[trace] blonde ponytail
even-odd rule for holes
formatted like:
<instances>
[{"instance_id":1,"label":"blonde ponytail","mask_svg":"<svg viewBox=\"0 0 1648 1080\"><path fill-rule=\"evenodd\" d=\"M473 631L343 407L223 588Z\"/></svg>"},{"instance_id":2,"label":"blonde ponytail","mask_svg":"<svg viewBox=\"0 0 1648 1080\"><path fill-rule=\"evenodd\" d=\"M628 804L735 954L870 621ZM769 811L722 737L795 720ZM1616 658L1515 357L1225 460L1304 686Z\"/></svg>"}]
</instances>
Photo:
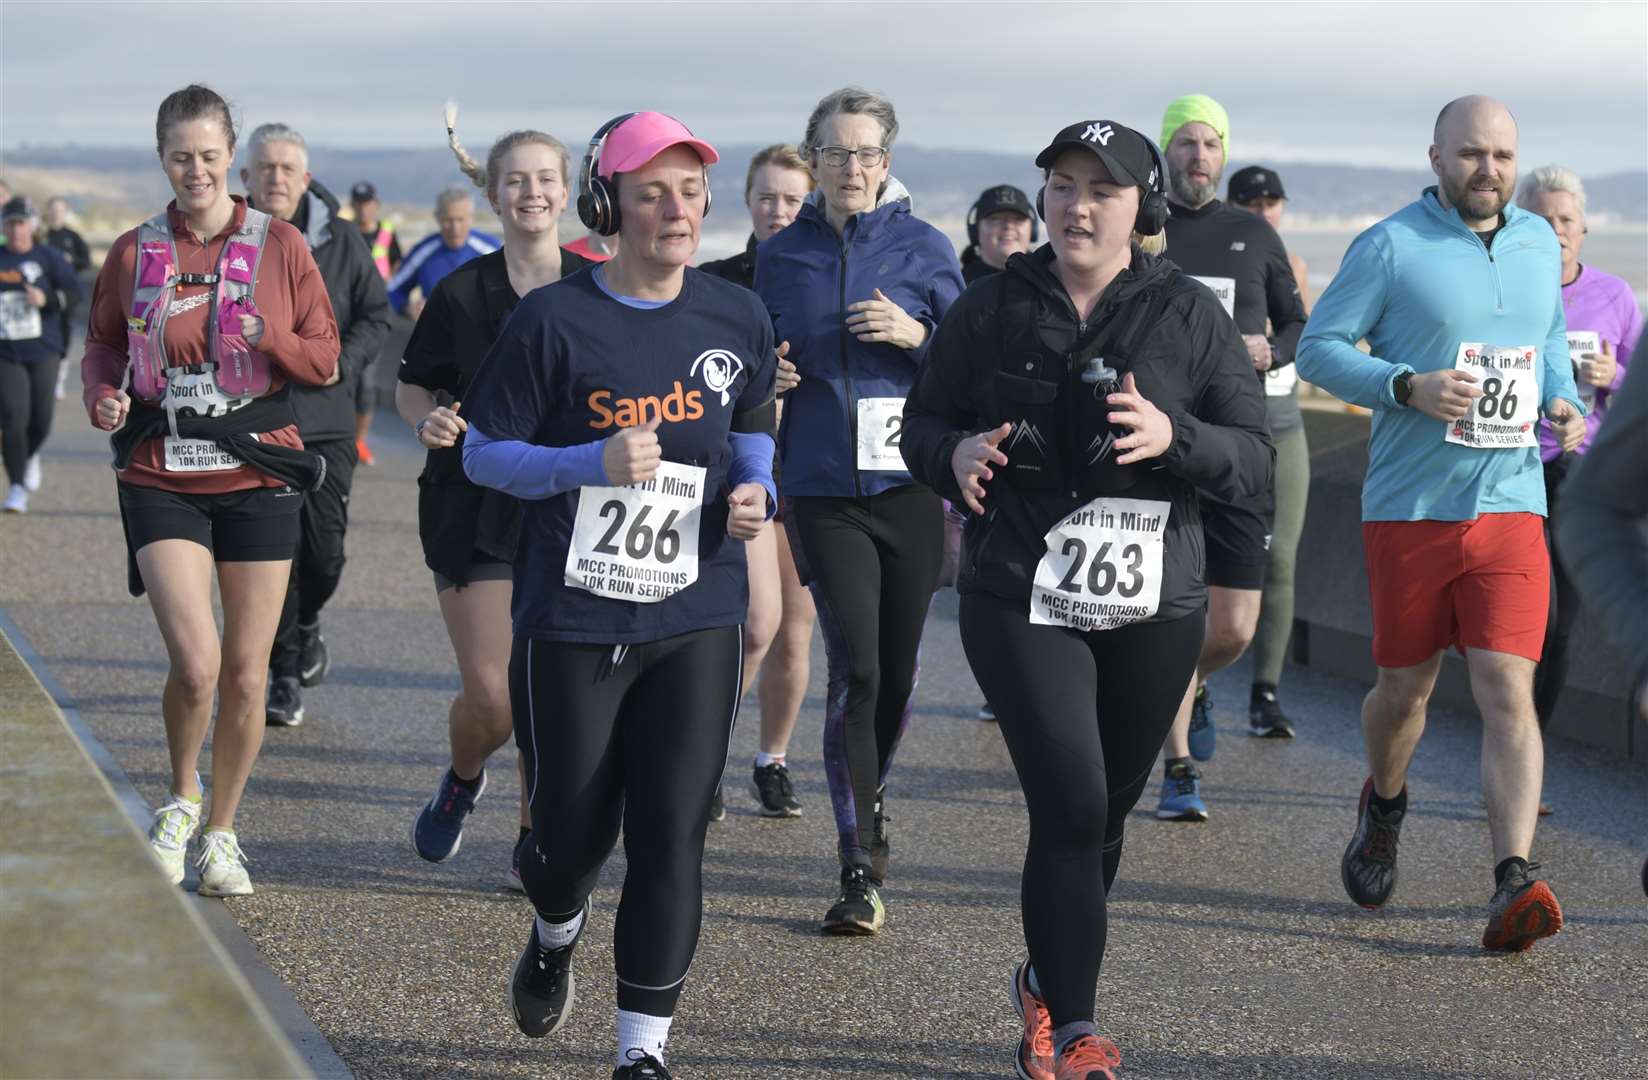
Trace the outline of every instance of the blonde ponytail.
<instances>
[{"instance_id":1,"label":"blonde ponytail","mask_svg":"<svg viewBox=\"0 0 1648 1080\"><path fill-rule=\"evenodd\" d=\"M1165 253L1167 249L1167 238L1164 230L1154 235L1133 234L1133 240L1144 253L1159 256Z\"/></svg>"},{"instance_id":2,"label":"blonde ponytail","mask_svg":"<svg viewBox=\"0 0 1648 1080\"><path fill-rule=\"evenodd\" d=\"M457 159L461 170L469 177L474 184L484 190L488 190L488 179L487 172L462 146L456 134L456 126L458 107L456 102L449 99L444 106L444 119L449 145Z\"/></svg>"},{"instance_id":3,"label":"blonde ponytail","mask_svg":"<svg viewBox=\"0 0 1648 1080\"><path fill-rule=\"evenodd\" d=\"M480 165L461 144L456 133L458 107L455 101L448 100L443 111L449 145L457 159L461 170L495 202L497 196L496 185L501 175L502 157L518 146L530 144L543 145L559 156L563 184L570 188L572 182L570 153L564 144L549 134L535 130L520 130L507 133L494 143L489 152L486 165Z\"/></svg>"}]
</instances>

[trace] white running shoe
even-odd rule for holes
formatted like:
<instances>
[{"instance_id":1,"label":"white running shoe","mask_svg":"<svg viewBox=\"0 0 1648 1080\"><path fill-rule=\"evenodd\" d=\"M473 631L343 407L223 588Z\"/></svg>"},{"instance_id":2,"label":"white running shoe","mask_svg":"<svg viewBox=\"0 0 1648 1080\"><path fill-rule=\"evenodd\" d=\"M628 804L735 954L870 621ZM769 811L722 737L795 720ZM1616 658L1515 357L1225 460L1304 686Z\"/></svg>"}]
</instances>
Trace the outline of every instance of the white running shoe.
<instances>
[{"instance_id":1,"label":"white running shoe","mask_svg":"<svg viewBox=\"0 0 1648 1080\"><path fill-rule=\"evenodd\" d=\"M5 512L21 514L27 512L28 502L28 490L23 484L12 484L7 497L0 508Z\"/></svg>"},{"instance_id":2,"label":"white running shoe","mask_svg":"<svg viewBox=\"0 0 1648 1080\"><path fill-rule=\"evenodd\" d=\"M172 885L179 885L184 879L188 844L199 830L202 804L173 793L169 801L157 809L148 835L151 849Z\"/></svg>"},{"instance_id":3,"label":"white running shoe","mask_svg":"<svg viewBox=\"0 0 1648 1080\"><path fill-rule=\"evenodd\" d=\"M29 457L26 464L23 482L25 489L31 493L39 491L42 483L42 471L38 453Z\"/></svg>"},{"instance_id":4,"label":"white running shoe","mask_svg":"<svg viewBox=\"0 0 1648 1080\"><path fill-rule=\"evenodd\" d=\"M244 864L247 860L233 832L227 830L211 829L202 834L200 855L195 862L200 872L199 896L218 897L251 895L254 891Z\"/></svg>"}]
</instances>

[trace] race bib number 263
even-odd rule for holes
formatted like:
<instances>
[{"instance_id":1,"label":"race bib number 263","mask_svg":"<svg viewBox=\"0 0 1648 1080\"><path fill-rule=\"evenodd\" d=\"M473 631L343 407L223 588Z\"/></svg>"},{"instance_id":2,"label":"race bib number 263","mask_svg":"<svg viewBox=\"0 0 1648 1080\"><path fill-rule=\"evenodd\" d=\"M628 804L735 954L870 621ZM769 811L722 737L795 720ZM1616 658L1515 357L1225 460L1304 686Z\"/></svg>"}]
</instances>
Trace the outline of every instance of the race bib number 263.
<instances>
[{"instance_id":1,"label":"race bib number 263","mask_svg":"<svg viewBox=\"0 0 1648 1080\"><path fill-rule=\"evenodd\" d=\"M1159 608L1162 588L1164 540L1171 505L1163 501L1100 497L1062 518L1044 537L1046 549L1035 570L1028 621L1034 624L1066 626L1085 631L1107 630L1152 617Z\"/></svg>"},{"instance_id":2,"label":"race bib number 263","mask_svg":"<svg viewBox=\"0 0 1648 1080\"><path fill-rule=\"evenodd\" d=\"M1505 347L1468 342L1460 344L1455 369L1472 375L1480 392L1467 416L1448 425L1445 442L1475 448L1533 447L1538 445L1537 432L1540 404L1540 394L1536 368L1540 354L1535 346Z\"/></svg>"}]
</instances>

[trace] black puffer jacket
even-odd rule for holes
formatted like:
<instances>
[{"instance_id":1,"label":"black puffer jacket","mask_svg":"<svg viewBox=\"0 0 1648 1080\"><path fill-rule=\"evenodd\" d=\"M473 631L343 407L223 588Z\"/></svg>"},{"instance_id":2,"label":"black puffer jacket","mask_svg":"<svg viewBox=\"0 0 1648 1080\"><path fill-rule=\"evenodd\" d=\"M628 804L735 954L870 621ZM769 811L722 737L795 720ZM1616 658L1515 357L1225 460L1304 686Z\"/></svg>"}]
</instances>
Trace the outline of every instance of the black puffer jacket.
<instances>
[{"instance_id":1,"label":"black puffer jacket","mask_svg":"<svg viewBox=\"0 0 1648 1080\"><path fill-rule=\"evenodd\" d=\"M989 593L1028 605L1037 566L1048 549L1043 537L1064 518L1100 497L1170 504L1163 545L1160 603L1152 619L1161 622L1193 613L1205 603L1204 547L1196 489L1230 501L1266 492L1273 482L1274 450L1267 431L1264 399L1242 340L1214 297L1166 260L1134 250L1132 264L1104 291L1088 323L1081 322L1067 293L1053 273L1050 245L1034 252L1012 256L1005 271L972 285L946 313L906 403L900 448L912 475L960 507L963 501L950 463L955 447L966 437L1011 421L1015 432L1000 448L1011 458L986 484L985 515L968 515L958 591ZM1120 374L1133 373L1139 392L1173 421L1173 443L1161 457L1127 466L1114 465L1114 451L1099 451L1096 465L1087 460L1109 431L1103 399L1079 377L1086 360L1099 355Z\"/></svg>"},{"instance_id":2,"label":"black puffer jacket","mask_svg":"<svg viewBox=\"0 0 1648 1080\"><path fill-rule=\"evenodd\" d=\"M703 263L697 268L704 272L753 290L755 277L755 263L758 241L752 232L744 250L722 259Z\"/></svg>"},{"instance_id":3,"label":"black puffer jacket","mask_svg":"<svg viewBox=\"0 0 1648 1080\"><path fill-rule=\"evenodd\" d=\"M306 443L355 438L355 386L370 364L376 360L391 329L387 292L357 227L338 216L339 203L319 181L312 181L290 223L304 235L328 293L339 332L339 381L330 387L291 386L292 405L300 435Z\"/></svg>"}]
</instances>

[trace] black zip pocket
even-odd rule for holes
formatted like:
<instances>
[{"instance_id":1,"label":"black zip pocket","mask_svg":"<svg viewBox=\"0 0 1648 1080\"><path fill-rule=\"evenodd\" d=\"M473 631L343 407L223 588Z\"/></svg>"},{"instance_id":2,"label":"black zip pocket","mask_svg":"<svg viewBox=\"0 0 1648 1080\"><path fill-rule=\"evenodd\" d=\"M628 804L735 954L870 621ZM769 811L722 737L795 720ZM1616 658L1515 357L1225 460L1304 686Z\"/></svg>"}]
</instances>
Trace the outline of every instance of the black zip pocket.
<instances>
[{"instance_id":1,"label":"black zip pocket","mask_svg":"<svg viewBox=\"0 0 1648 1080\"><path fill-rule=\"evenodd\" d=\"M977 579L985 545L993 530L998 512L995 507L988 508L982 518L970 514L966 520L963 533L967 570L964 579L969 581Z\"/></svg>"}]
</instances>

